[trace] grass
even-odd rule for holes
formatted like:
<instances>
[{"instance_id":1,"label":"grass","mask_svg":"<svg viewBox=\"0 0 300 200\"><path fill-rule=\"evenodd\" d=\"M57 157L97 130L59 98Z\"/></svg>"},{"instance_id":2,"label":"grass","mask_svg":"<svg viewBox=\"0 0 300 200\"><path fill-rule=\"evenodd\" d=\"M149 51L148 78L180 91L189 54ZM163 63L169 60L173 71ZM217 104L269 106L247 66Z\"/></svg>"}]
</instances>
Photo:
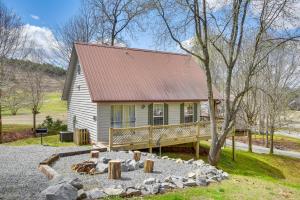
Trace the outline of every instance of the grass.
<instances>
[{"instance_id":1,"label":"grass","mask_svg":"<svg viewBox=\"0 0 300 200\"><path fill-rule=\"evenodd\" d=\"M299 191L285 187L279 187L275 184L266 182L266 181L253 178L234 175L228 180L222 181L222 183L212 184L208 187L198 187L190 188L182 190L177 190L162 195L154 196L149 196L145 198L150 200L154 199L159 200L198 200L203 199L228 200L251 199L255 200L260 199L268 200L283 199L296 199L300 193Z\"/></svg>"},{"instance_id":2,"label":"grass","mask_svg":"<svg viewBox=\"0 0 300 200\"><path fill-rule=\"evenodd\" d=\"M300 145L300 139L296 138L283 135L279 135L277 134L275 135L274 136L274 141L284 140L296 143L296 144ZM255 137L259 139L260 137L262 140L263 136L261 135L253 135L253 138L255 138ZM264 136L265 138L267 137L265 136Z\"/></svg>"},{"instance_id":3,"label":"grass","mask_svg":"<svg viewBox=\"0 0 300 200\"><path fill-rule=\"evenodd\" d=\"M45 145L57 147L66 146L74 146L76 145L72 142L60 142L59 139L59 135L55 134L55 135L44 136L43 139L43 144ZM17 146L34 145L40 145L40 137L35 137L33 138L29 138L18 140L13 142L5 143L5 145L13 146Z\"/></svg>"},{"instance_id":4,"label":"grass","mask_svg":"<svg viewBox=\"0 0 300 200\"><path fill-rule=\"evenodd\" d=\"M45 94L44 101L40 111L42 113L52 114L59 113L65 113L67 110L66 106L66 102L61 100L61 93L59 92L51 92ZM31 115L31 109L29 108L21 108L17 113L17 115L27 115L25 114ZM11 114L9 110L5 110L3 113L4 116L11 116Z\"/></svg>"},{"instance_id":5,"label":"grass","mask_svg":"<svg viewBox=\"0 0 300 200\"><path fill-rule=\"evenodd\" d=\"M246 199L299 199L300 195L300 174L298 170L300 167L300 160L281 156L261 154L250 153L243 151L236 150L236 161L233 162L231 157L232 153L230 148L224 148L218 168L222 169L230 174L231 178L221 183L212 184L208 187L198 187L181 190L176 190L162 195L145 197L145 199L171 200L200 199ZM166 155L176 158L180 157L181 158L187 160L193 157L195 155L184 153L163 153ZM208 148L209 146L207 142L202 142L201 148ZM201 156L201 159L207 161L207 156Z\"/></svg>"},{"instance_id":6,"label":"grass","mask_svg":"<svg viewBox=\"0 0 300 200\"><path fill-rule=\"evenodd\" d=\"M32 127L32 125L16 124L3 124L3 133L21 132L25 130L33 128Z\"/></svg>"}]
</instances>

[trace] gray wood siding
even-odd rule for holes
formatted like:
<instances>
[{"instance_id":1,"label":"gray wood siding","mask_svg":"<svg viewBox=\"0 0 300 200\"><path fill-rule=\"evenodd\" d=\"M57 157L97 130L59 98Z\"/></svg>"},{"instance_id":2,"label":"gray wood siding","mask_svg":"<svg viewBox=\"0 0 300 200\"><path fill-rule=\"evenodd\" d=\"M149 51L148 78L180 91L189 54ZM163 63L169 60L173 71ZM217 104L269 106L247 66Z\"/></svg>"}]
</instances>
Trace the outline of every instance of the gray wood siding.
<instances>
[{"instance_id":1,"label":"gray wood siding","mask_svg":"<svg viewBox=\"0 0 300 200\"><path fill-rule=\"evenodd\" d=\"M180 104L182 103L168 103L169 118L168 122L169 120L169 124L179 124L180 122Z\"/></svg>"},{"instance_id":2,"label":"gray wood siding","mask_svg":"<svg viewBox=\"0 0 300 200\"><path fill-rule=\"evenodd\" d=\"M109 140L109 129L111 125L111 106L114 105L126 105L124 104L132 105L132 103L98 103L98 141L104 142L108 142ZM142 102L144 103L135 103L135 116L136 120L135 125L136 127L141 126L147 126L148 124L148 106L150 103ZM182 103L168 103L169 107L168 106L169 116L169 124L179 124L180 122L180 104ZM199 119L200 103L199 101L198 103L198 107L197 120ZM144 109L143 105L145 105Z\"/></svg>"},{"instance_id":3,"label":"gray wood siding","mask_svg":"<svg viewBox=\"0 0 300 200\"><path fill-rule=\"evenodd\" d=\"M135 106L135 113L136 121L135 126L148 126L148 105L151 103L136 103ZM146 107L142 108L143 104Z\"/></svg>"},{"instance_id":4,"label":"gray wood siding","mask_svg":"<svg viewBox=\"0 0 300 200\"><path fill-rule=\"evenodd\" d=\"M98 104L97 108L98 116L98 141L103 142L108 142L109 140L109 129L111 125L111 121L110 117L111 113L111 104L99 103Z\"/></svg>"},{"instance_id":5,"label":"gray wood siding","mask_svg":"<svg viewBox=\"0 0 300 200\"><path fill-rule=\"evenodd\" d=\"M76 116L76 121L75 128L88 129L90 134L90 139L93 141L97 141L97 121L94 120L94 116L97 116L97 103L92 103L90 95L86 81L82 69L79 75L77 72L77 64L75 70L74 70L72 83L69 96L68 103L68 130L73 132L73 117ZM80 86L80 89L77 87Z\"/></svg>"}]
</instances>

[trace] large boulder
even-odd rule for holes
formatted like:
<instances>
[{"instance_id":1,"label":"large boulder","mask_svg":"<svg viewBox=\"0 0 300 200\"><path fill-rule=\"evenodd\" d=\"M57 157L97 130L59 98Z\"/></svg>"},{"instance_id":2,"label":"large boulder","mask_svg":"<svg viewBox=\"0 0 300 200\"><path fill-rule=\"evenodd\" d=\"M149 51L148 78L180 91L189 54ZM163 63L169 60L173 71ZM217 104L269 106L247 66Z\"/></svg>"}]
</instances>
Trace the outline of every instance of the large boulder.
<instances>
[{"instance_id":1,"label":"large boulder","mask_svg":"<svg viewBox=\"0 0 300 200\"><path fill-rule=\"evenodd\" d=\"M112 159L104 157L100 157L99 160L101 162L105 164L109 164L107 163Z\"/></svg>"},{"instance_id":2,"label":"large boulder","mask_svg":"<svg viewBox=\"0 0 300 200\"><path fill-rule=\"evenodd\" d=\"M62 184L58 184L51 186L50 186L41 193L41 199L50 200L76 200L77 198L77 188L73 187L71 184L67 183L60 183Z\"/></svg>"},{"instance_id":3,"label":"large boulder","mask_svg":"<svg viewBox=\"0 0 300 200\"><path fill-rule=\"evenodd\" d=\"M96 166L96 171L100 173L107 173L108 171L108 164L100 163L99 162Z\"/></svg>"},{"instance_id":4,"label":"large boulder","mask_svg":"<svg viewBox=\"0 0 300 200\"><path fill-rule=\"evenodd\" d=\"M97 199L103 198L107 196L105 193L98 188L95 188L86 192L87 198L92 200Z\"/></svg>"},{"instance_id":5,"label":"large boulder","mask_svg":"<svg viewBox=\"0 0 300 200\"><path fill-rule=\"evenodd\" d=\"M197 186L197 185L196 181L192 179L188 179L187 181L183 183L185 185L183 186L190 187Z\"/></svg>"},{"instance_id":6,"label":"large boulder","mask_svg":"<svg viewBox=\"0 0 300 200\"><path fill-rule=\"evenodd\" d=\"M105 194L107 194L109 196L118 196L124 194L125 190L124 192L124 189L120 188L104 188L104 190L103 190Z\"/></svg>"},{"instance_id":7,"label":"large boulder","mask_svg":"<svg viewBox=\"0 0 300 200\"><path fill-rule=\"evenodd\" d=\"M156 179L154 178L149 178L143 181L144 186L145 185L150 185L156 183Z\"/></svg>"},{"instance_id":8,"label":"large boulder","mask_svg":"<svg viewBox=\"0 0 300 200\"><path fill-rule=\"evenodd\" d=\"M133 196L137 196L141 195L141 191L137 189L133 188L127 188L126 191L126 196L129 197Z\"/></svg>"},{"instance_id":9,"label":"large boulder","mask_svg":"<svg viewBox=\"0 0 300 200\"><path fill-rule=\"evenodd\" d=\"M159 193L160 188L160 184L159 183L155 183L150 185L145 185L146 189L146 191L147 191L151 194L155 194Z\"/></svg>"}]
</instances>

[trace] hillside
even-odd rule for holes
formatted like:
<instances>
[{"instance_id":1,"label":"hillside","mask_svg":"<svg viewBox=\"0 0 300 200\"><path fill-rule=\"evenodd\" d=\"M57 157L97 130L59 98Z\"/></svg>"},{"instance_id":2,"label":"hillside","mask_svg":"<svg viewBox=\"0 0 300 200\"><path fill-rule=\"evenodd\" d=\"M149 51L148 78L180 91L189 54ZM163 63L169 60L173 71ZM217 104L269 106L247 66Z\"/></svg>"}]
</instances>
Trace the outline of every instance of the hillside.
<instances>
[{"instance_id":1,"label":"hillside","mask_svg":"<svg viewBox=\"0 0 300 200\"><path fill-rule=\"evenodd\" d=\"M66 70L60 67L55 66L50 64L41 64L25 60L10 59L5 61L5 67L7 71L11 71L14 73L16 81L25 77L28 70L39 71L43 74L40 74L43 76L45 88L47 92L61 92L62 90L66 74Z\"/></svg>"}]
</instances>

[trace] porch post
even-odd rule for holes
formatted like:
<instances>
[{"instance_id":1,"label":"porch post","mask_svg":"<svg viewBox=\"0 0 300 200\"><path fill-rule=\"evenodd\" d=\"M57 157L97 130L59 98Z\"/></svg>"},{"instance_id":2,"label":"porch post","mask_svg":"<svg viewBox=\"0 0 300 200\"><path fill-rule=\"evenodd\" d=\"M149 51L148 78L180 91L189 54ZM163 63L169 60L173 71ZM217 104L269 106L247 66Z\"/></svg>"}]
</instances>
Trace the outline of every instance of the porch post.
<instances>
[{"instance_id":1,"label":"porch post","mask_svg":"<svg viewBox=\"0 0 300 200\"><path fill-rule=\"evenodd\" d=\"M149 153L153 154L152 153L152 140L153 128L150 124L149 129Z\"/></svg>"},{"instance_id":2,"label":"porch post","mask_svg":"<svg viewBox=\"0 0 300 200\"><path fill-rule=\"evenodd\" d=\"M199 159L200 147L200 140L197 136L196 149L196 159Z\"/></svg>"},{"instance_id":3,"label":"porch post","mask_svg":"<svg viewBox=\"0 0 300 200\"><path fill-rule=\"evenodd\" d=\"M109 128L109 151L111 151L113 146L113 141L112 128Z\"/></svg>"}]
</instances>

